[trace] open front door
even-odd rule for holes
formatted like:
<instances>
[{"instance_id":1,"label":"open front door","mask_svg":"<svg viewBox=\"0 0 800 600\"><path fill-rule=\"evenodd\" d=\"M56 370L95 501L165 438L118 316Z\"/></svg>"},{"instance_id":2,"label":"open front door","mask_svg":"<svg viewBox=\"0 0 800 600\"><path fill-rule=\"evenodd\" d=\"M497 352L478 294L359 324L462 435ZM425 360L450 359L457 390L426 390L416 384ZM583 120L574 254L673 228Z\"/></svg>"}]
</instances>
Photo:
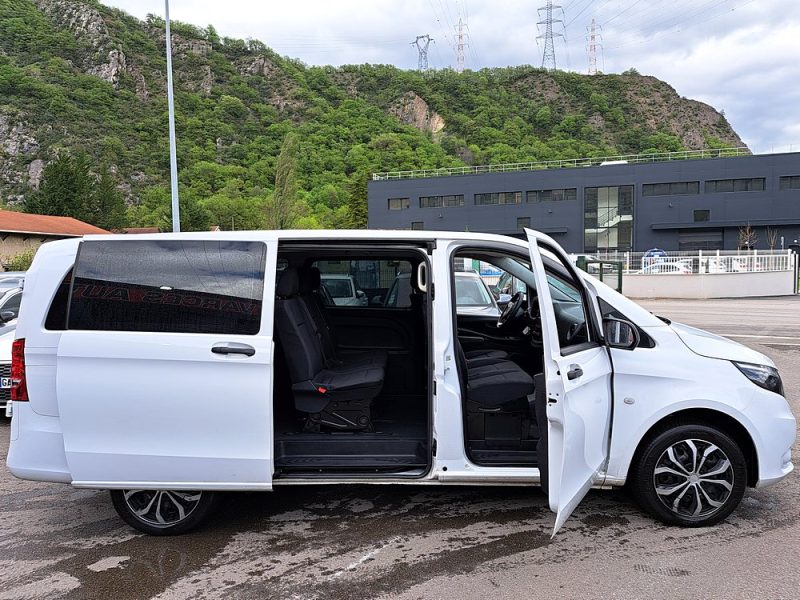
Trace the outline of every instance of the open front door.
<instances>
[{"instance_id":1,"label":"open front door","mask_svg":"<svg viewBox=\"0 0 800 600\"><path fill-rule=\"evenodd\" d=\"M607 459L612 404L611 387L612 366L606 348L600 339L592 304L596 301L588 292L566 256L551 239L526 229L542 321L547 402L547 458L539 457L540 464L546 464L548 471L548 497L551 510L557 513L553 536L557 532L594 483L598 474L604 467Z\"/></svg>"},{"instance_id":2,"label":"open front door","mask_svg":"<svg viewBox=\"0 0 800 600\"><path fill-rule=\"evenodd\" d=\"M270 489L273 469L272 410L272 324L276 244L222 239L192 240L82 241L74 271L67 328L58 345L56 386L67 461L75 486L126 489Z\"/></svg>"}]
</instances>

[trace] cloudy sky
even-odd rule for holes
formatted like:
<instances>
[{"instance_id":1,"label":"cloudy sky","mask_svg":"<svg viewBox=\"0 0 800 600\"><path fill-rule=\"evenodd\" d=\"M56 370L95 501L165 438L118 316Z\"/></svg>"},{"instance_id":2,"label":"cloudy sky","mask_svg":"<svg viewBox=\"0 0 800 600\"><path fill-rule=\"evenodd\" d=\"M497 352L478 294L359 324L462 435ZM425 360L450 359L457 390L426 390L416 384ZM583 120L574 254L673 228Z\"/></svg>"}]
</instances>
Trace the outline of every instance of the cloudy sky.
<instances>
[{"instance_id":1,"label":"cloudy sky","mask_svg":"<svg viewBox=\"0 0 800 600\"><path fill-rule=\"evenodd\" d=\"M602 28L602 54L598 56L598 65L604 72L620 72L631 67L669 82L683 96L701 100L724 112L735 129L755 152L800 150L800 0L561 0L554 31L567 34L555 41L557 67L580 72L587 72L586 32L593 18ZM455 29L460 17L467 23L466 67L471 69L522 64L541 65L542 42L537 43L537 10L546 0L484 0L295 0L288 2L245 0L170 0L171 18L202 26L213 24L221 35L259 39L279 52L309 64L388 63L403 68L417 68L417 51L409 44L417 35L430 34L435 40L428 51L431 68L455 66ZM149 13L163 15L164 3L160 0L103 0L142 19Z\"/></svg>"}]
</instances>

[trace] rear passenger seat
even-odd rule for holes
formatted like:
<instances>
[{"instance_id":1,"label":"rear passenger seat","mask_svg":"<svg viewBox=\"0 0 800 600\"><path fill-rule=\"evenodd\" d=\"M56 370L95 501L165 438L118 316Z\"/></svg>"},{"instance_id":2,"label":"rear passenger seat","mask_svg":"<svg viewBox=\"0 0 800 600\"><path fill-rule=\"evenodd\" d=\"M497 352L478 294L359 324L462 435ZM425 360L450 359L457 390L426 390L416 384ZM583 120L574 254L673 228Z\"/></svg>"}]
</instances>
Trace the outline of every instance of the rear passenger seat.
<instances>
[{"instance_id":1,"label":"rear passenger seat","mask_svg":"<svg viewBox=\"0 0 800 600\"><path fill-rule=\"evenodd\" d=\"M306 267L298 271L299 277L299 293L314 323L316 334L320 340L324 357L328 366L355 367L378 367L385 369L388 357L386 352L381 350L372 350L368 352L358 352L342 353L338 349L333 332L324 315L324 302L319 292L321 284L321 272L315 267Z\"/></svg>"},{"instance_id":2,"label":"rear passenger seat","mask_svg":"<svg viewBox=\"0 0 800 600\"><path fill-rule=\"evenodd\" d=\"M298 270L288 267L281 275L276 289L275 322L279 342L284 353L292 385L292 391L296 409L309 414L305 427L305 431L317 431L323 426L344 430L362 430L371 428L371 402L382 390L385 375L384 370L378 359L368 361L365 357L357 357L352 361L327 359L323 351L322 339L307 304L300 296L300 284Z\"/></svg>"}]
</instances>

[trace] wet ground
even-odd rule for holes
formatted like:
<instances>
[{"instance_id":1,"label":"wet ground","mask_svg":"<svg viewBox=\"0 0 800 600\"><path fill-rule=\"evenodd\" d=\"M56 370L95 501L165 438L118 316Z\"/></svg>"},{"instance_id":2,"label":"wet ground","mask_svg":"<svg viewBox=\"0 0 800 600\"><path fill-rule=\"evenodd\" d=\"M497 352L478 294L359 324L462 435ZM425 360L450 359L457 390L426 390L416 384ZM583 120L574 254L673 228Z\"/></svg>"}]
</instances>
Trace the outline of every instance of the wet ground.
<instances>
[{"instance_id":1,"label":"wet ground","mask_svg":"<svg viewBox=\"0 0 800 600\"><path fill-rule=\"evenodd\" d=\"M740 507L727 522L709 529L682 529L663 526L643 514L623 492L591 492L553 541L549 536L554 520L539 489L509 488L382 486L283 488L271 494L230 495L211 523L201 531L177 538L152 538L135 533L116 517L106 493L15 480L0 466L0 600L11 598L282 598L504 598L537 597L636 598L800 598L800 477L796 472L775 487L748 491ZM780 367L795 415L800 409L800 301L778 300L672 301L643 303L663 315L720 332L750 337L735 338L770 355ZM0 421L0 455L7 449L8 421Z\"/></svg>"}]
</instances>

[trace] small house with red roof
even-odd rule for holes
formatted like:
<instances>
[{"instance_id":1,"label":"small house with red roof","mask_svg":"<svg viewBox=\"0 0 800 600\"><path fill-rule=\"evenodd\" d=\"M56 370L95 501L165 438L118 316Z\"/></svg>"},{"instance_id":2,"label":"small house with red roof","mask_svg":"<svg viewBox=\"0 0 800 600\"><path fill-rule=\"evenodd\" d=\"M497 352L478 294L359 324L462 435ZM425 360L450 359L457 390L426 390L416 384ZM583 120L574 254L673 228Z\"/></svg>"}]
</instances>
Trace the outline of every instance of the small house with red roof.
<instances>
[{"instance_id":1,"label":"small house with red roof","mask_svg":"<svg viewBox=\"0 0 800 600\"><path fill-rule=\"evenodd\" d=\"M54 216L24 213L6 210L0 210L0 263L8 259L29 250L36 250L41 244L52 240L83 236L89 234L105 234L110 232L71 217Z\"/></svg>"}]
</instances>

